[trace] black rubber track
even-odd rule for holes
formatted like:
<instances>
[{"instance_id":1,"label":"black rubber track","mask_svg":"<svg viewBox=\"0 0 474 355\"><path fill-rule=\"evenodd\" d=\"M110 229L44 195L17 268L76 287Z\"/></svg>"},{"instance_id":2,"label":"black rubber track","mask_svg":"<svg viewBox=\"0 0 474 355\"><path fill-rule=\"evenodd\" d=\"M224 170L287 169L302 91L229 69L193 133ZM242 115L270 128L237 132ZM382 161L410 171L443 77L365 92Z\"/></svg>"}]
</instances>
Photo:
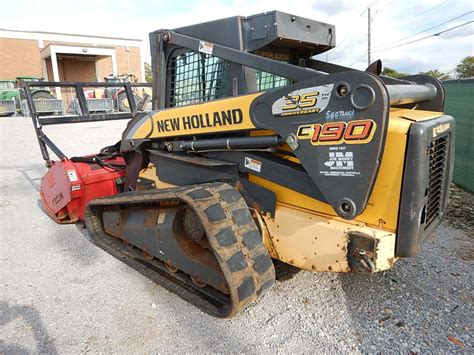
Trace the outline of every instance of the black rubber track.
<instances>
[{"instance_id":1,"label":"black rubber track","mask_svg":"<svg viewBox=\"0 0 474 355\"><path fill-rule=\"evenodd\" d=\"M149 191L129 192L92 201L87 208L85 222L95 244L167 289L211 315L229 319L253 302L271 288L275 282L275 270L271 259L263 243L262 238L243 198L237 190L225 183L204 184ZM102 226L102 212L108 209L125 209L134 207L158 205L168 201L178 201L193 209L200 219L211 247L218 261L229 288L229 295L225 294L209 286L202 288L196 286L188 275L180 271L172 274L159 259L148 261L138 249L128 249L121 240L110 236L105 233Z\"/></svg>"}]
</instances>

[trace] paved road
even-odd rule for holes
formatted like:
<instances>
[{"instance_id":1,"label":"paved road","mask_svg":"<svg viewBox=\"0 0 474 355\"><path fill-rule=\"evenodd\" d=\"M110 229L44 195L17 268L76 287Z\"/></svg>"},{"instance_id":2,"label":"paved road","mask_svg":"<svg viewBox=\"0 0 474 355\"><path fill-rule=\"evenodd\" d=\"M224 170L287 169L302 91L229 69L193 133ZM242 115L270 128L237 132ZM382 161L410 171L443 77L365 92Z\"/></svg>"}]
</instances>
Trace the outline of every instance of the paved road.
<instances>
[{"instance_id":1,"label":"paved road","mask_svg":"<svg viewBox=\"0 0 474 355\"><path fill-rule=\"evenodd\" d=\"M377 352L381 351L426 352L473 352L473 265L472 238L462 231L446 226L440 228L418 257L399 261L391 271L371 276L360 276L302 272L292 279L278 284L262 299L233 320L227 321L213 318L201 312L91 244L86 231L73 225L57 225L42 212L38 194L40 178L45 171L30 121L25 118L0 118L1 144L0 197L0 278L1 282L0 321L0 353L156 352L295 352ZM49 127L45 130L69 156L95 152L98 148L117 142L124 127L124 121Z\"/></svg>"}]
</instances>

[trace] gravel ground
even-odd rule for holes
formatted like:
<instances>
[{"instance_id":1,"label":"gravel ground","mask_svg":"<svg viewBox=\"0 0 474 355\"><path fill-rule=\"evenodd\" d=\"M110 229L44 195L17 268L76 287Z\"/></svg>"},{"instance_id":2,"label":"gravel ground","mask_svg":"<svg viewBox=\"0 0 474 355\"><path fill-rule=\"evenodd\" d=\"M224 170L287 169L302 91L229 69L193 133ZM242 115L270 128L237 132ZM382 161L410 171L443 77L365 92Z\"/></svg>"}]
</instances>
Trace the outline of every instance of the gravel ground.
<instances>
[{"instance_id":1,"label":"gravel ground","mask_svg":"<svg viewBox=\"0 0 474 355\"><path fill-rule=\"evenodd\" d=\"M418 353L459 351L473 354L473 245L472 220L463 231L443 224L431 240L427 242L419 256L398 261L392 270L371 276L345 275L302 272L290 280L279 283L261 300L230 321L216 319L206 315L91 244L86 231L73 225L56 225L41 209L38 193L40 178L45 171L30 120L25 118L0 118L1 145L0 202L0 261L1 298L0 305L0 353L159 352L330 352L358 352L367 353L390 352ZM124 127L124 121L50 127L45 130L69 156L95 152L98 148L117 142Z\"/></svg>"}]
</instances>

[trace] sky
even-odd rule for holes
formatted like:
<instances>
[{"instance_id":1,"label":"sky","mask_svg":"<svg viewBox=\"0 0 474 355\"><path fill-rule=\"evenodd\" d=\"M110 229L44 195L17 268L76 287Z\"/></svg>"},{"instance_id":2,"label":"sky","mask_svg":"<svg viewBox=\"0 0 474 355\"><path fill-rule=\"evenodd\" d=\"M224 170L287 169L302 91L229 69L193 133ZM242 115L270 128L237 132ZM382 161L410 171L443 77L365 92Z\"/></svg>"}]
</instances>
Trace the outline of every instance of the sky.
<instances>
[{"instance_id":1,"label":"sky","mask_svg":"<svg viewBox=\"0 0 474 355\"><path fill-rule=\"evenodd\" d=\"M0 0L0 9L8 9L8 16L2 16L0 28L7 29L63 32L68 33L137 38L143 39L144 61L150 62L148 33L163 28L170 29L216 19L239 15L246 16L272 10L277 10L336 25L336 48L319 55L319 59L364 70L367 65L367 6L371 7L372 61L380 58L385 66L407 73L416 73L433 69L452 73L456 65L466 56L474 56L474 22L442 34L418 41L418 39L474 21L474 0L312 0L223 0L175 1L147 0L136 1L122 0L82 0L78 1L64 0Z\"/></svg>"}]
</instances>

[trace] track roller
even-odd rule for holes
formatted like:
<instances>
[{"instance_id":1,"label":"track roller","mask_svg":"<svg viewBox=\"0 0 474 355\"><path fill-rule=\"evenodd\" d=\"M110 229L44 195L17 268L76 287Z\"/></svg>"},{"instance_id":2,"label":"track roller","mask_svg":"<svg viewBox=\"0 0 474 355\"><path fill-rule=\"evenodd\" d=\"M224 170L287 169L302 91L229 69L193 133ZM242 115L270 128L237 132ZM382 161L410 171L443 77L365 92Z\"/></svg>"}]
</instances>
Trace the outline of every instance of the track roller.
<instances>
[{"instance_id":1,"label":"track roller","mask_svg":"<svg viewBox=\"0 0 474 355\"><path fill-rule=\"evenodd\" d=\"M150 191L129 192L92 201L87 207L86 224L95 243L102 248L158 283L206 312L218 317L230 318L254 301L272 287L275 281L275 272L271 258L262 242L262 238L245 202L240 193L231 186L224 183L209 183L205 184ZM131 250L123 240L133 245Z\"/></svg>"}]
</instances>

